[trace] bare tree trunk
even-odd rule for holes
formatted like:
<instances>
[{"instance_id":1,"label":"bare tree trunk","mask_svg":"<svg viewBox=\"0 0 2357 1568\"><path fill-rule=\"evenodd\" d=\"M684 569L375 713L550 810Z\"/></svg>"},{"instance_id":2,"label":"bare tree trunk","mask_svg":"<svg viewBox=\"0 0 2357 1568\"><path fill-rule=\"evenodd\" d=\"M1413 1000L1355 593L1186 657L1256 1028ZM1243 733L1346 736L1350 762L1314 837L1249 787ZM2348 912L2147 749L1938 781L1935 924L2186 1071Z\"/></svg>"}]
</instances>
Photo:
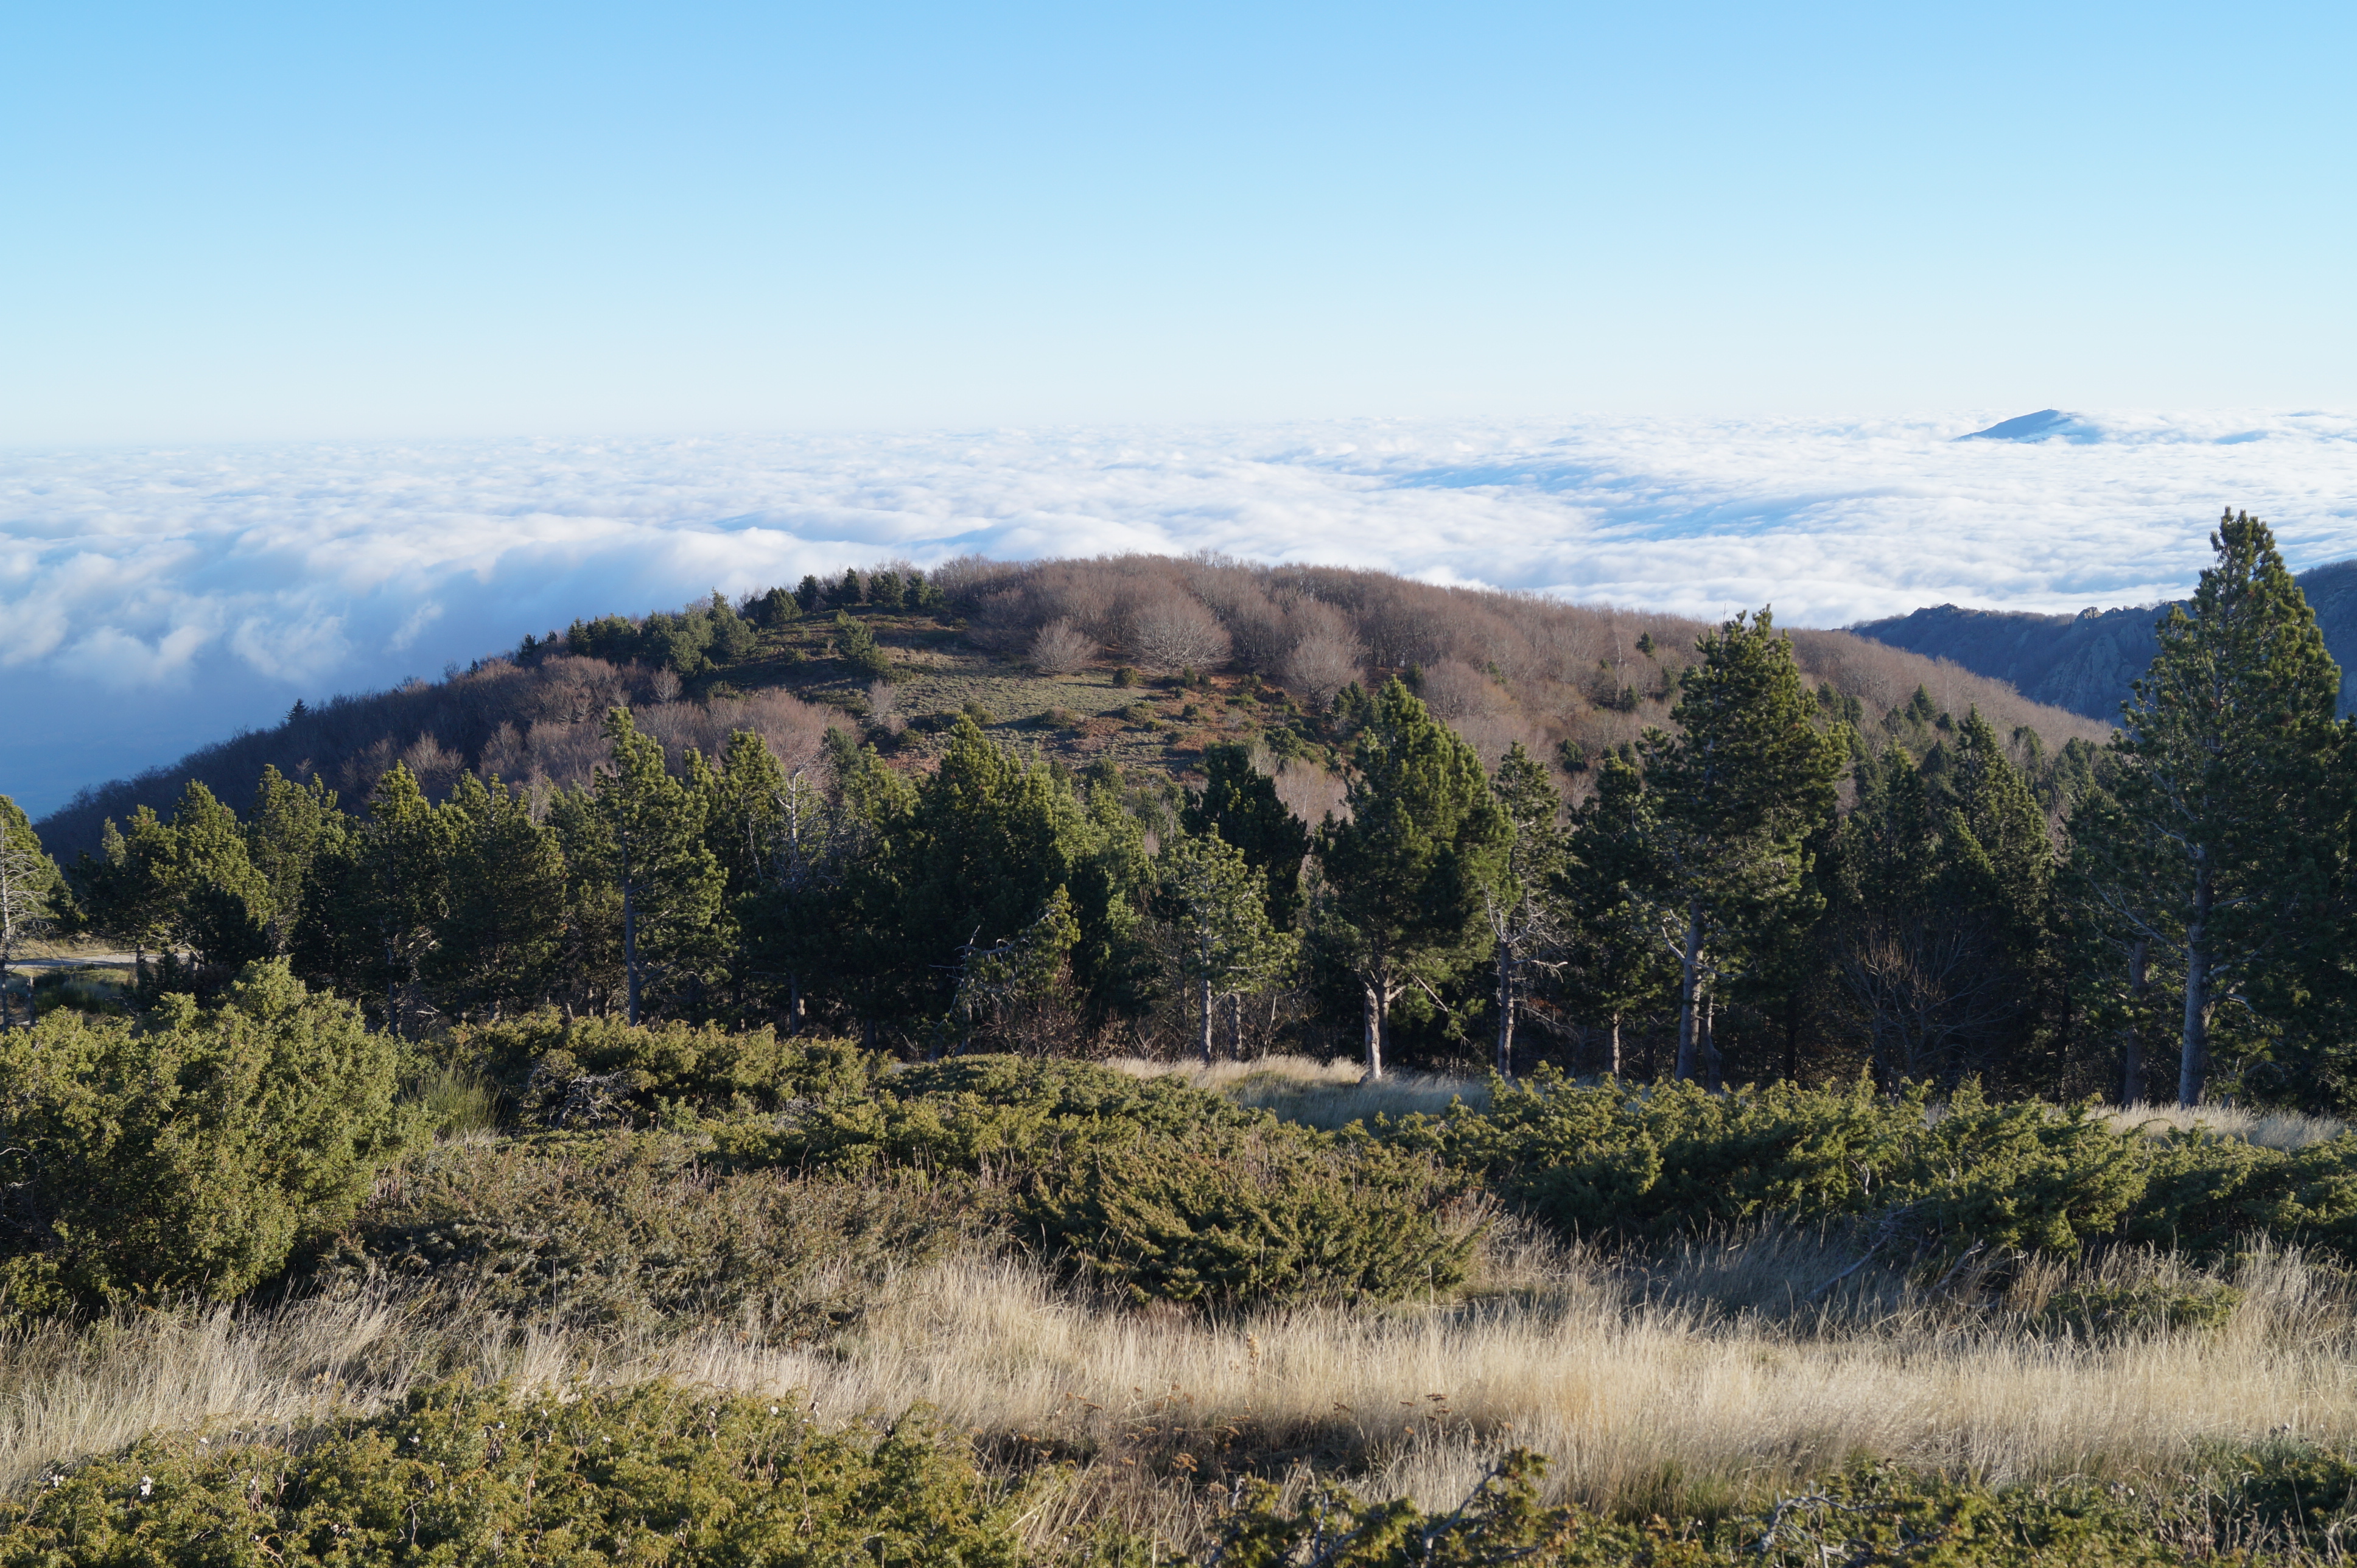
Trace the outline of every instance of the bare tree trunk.
<instances>
[{"instance_id":1,"label":"bare tree trunk","mask_svg":"<svg viewBox=\"0 0 2357 1568\"><path fill-rule=\"evenodd\" d=\"M1230 996L1231 1029L1231 1059L1244 1060L1244 1012L1243 993L1237 992Z\"/></svg>"},{"instance_id":2,"label":"bare tree trunk","mask_svg":"<svg viewBox=\"0 0 2357 1568\"><path fill-rule=\"evenodd\" d=\"M2125 1037L2122 1090L2122 1106L2133 1110L2146 1102L2147 1093L2139 1022L2133 1009ZM2132 1004L2140 1004L2147 987L2148 940L2140 938L2132 945L2129 960L2129 988Z\"/></svg>"},{"instance_id":3,"label":"bare tree trunk","mask_svg":"<svg viewBox=\"0 0 2357 1568\"><path fill-rule=\"evenodd\" d=\"M637 952L635 904L631 884L628 878L627 869L622 887L622 908L627 990L627 1022L635 1026L640 1022L641 990L640 968Z\"/></svg>"},{"instance_id":4,"label":"bare tree trunk","mask_svg":"<svg viewBox=\"0 0 2357 1568\"><path fill-rule=\"evenodd\" d=\"M1698 1041L1696 1026L1697 982L1700 960L1701 933L1698 902L1690 900L1686 935L1681 956L1678 1045L1674 1074L1680 1080L1690 1079L1695 1072Z\"/></svg>"},{"instance_id":5,"label":"bare tree trunk","mask_svg":"<svg viewBox=\"0 0 2357 1568\"><path fill-rule=\"evenodd\" d=\"M2209 1009L2208 987L2210 956L2207 927L2214 898L2212 871L2205 859L2197 865L2192 917L2187 927L2185 989L2179 1098L2180 1107L2194 1107L2201 1102L2208 1064L2206 1031Z\"/></svg>"},{"instance_id":6,"label":"bare tree trunk","mask_svg":"<svg viewBox=\"0 0 2357 1568\"><path fill-rule=\"evenodd\" d=\"M1370 983L1363 986L1363 1030L1365 1058L1368 1077L1372 1079L1381 1079L1384 1073L1382 1037L1383 1005L1375 985Z\"/></svg>"},{"instance_id":7,"label":"bare tree trunk","mask_svg":"<svg viewBox=\"0 0 2357 1568\"><path fill-rule=\"evenodd\" d=\"M1513 1075L1512 1055L1516 1002L1512 962L1508 949L1501 942L1498 962L1497 993L1499 1011L1499 1029L1496 1044L1496 1069L1501 1078L1512 1079Z\"/></svg>"},{"instance_id":8,"label":"bare tree trunk","mask_svg":"<svg viewBox=\"0 0 2357 1568\"><path fill-rule=\"evenodd\" d=\"M1199 1043L1203 1064L1208 1069L1214 1064L1214 1014L1215 1001L1211 980L1207 974L1199 980L1200 1015Z\"/></svg>"},{"instance_id":9,"label":"bare tree trunk","mask_svg":"<svg viewBox=\"0 0 2357 1568\"><path fill-rule=\"evenodd\" d=\"M1617 1079L1622 1069L1621 1015L1617 1011L1610 1015L1609 1024L1608 1072Z\"/></svg>"},{"instance_id":10,"label":"bare tree trunk","mask_svg":"<svg viewBox=\"0 0 2357 1568\"><path fill-rule=\"evenodd\" d=\"M1706 1088L1715 1091L1723 1087L1722 1063L1715 1044L1715 995L1706 993L1702 1004L1697 1058Z\"/></svg>"}]
</instances>

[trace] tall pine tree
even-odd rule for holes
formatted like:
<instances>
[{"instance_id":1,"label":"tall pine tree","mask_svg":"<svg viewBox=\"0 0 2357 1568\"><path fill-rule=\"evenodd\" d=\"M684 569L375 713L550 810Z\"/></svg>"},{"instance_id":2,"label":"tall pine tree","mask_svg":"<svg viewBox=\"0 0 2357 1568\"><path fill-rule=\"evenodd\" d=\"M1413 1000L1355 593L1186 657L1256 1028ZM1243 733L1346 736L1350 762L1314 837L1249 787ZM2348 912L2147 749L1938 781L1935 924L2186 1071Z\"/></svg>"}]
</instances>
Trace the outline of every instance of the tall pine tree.
<instances>
[{"instance_id":1,"label":"tall pine tree","mask_svg":"<svg viewBox=\"0 0 2357 1568\"><path fill-rule=\"evenodd\" d=\"M2337 783L2339 671L2265 522L2229 510L2211 537L2214 558L2188 606L2173 607L2158 626L2159 652L2123 710L2115 789L2122 831L2107 841L2083 843L2097 867L2093 884L2113 915L2137 936L2175 950L2181 985L2177 1101L2185 1107L2200 1103L2210 1074L2212 1020L2222 1004L2245 1003L2276 973L2303 966L2314 943L2331 939L2323 913L2331 890L2333 849L2343 840L2346 808Z\"/></svg>"},{"instance_id":2,"label":"tall pine tree","mask_svg":"<svg viewBox=\"0 0 2357 1568\"><path fill-rule=\"evenodd\" d=\"M1319 936L1361 987L1365 1058L1370 1077L1383 1077L1387 1019L1392 1005L1409 986L1448 979L1482 955L1486 940L1481 889L1499 881L1512 830L1473 750L1395 678L1375 697L1357 743L1346 799L1348 821L1327 820L1318 837L1318 855L1328 891L1318 913Z\"/></svg>"},{"instance_id":3,"label":"tall pine tree","mask_svg":"<svg viewBox=\"0 0 2357 1568\"><path fill-rule=\"evenodd\" d=\"M1806 842L1835 813L1836 783L1846 766L1846 747L1839 735L1819 728L1819 705L1803 682L1788 639L1776 635L1769 610L1737 616L1698 642L1700 660L1682 672L1679 701L1671 714L1680 732L1649 731L1641 746L1648 790L1656 796L1655 864L1679 922L1673 938L1681 969L1677 1077L1717 1079L1718 1064L1709 1020L1716 985L1742 963L1745 940L1770 922L1812 919Z\"/></svg>"}]
</instances>

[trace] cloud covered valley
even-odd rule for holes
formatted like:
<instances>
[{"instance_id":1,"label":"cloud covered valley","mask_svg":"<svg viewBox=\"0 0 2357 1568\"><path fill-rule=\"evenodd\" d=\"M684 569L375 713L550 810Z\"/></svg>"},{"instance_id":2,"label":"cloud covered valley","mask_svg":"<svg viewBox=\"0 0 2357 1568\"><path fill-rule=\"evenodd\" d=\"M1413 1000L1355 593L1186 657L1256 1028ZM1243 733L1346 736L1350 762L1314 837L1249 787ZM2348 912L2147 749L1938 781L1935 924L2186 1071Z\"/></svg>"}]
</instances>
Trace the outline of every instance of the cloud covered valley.
<instances>
[{"instance_id":1,"label":"cloud covered valley","mask_svg":"<svg viewBox=\"0 0 2357 1568\"><path fill-rule=\"evenodd\" d=\"M1336 564L1710 617L1768 602L1792 625L1834 626L1940 603L2056 611L2150 602L2183 591L2207 558L2206 528L2225 504L2266 515L2296 569L2357 555L2357 417L2330 413L2071 414L2040 424L2026 440L1956 440L2017 409L1942 418L1871 421L1612 419L1512 424L1347 423L1283 426L42 451L0 453L0 788L38 815L84 786L152 766L307 700L430 674L589 614L672 607L716 587L735 594L880 560L1211 551L1255 560Z\"/></svg>"}]
</instances>

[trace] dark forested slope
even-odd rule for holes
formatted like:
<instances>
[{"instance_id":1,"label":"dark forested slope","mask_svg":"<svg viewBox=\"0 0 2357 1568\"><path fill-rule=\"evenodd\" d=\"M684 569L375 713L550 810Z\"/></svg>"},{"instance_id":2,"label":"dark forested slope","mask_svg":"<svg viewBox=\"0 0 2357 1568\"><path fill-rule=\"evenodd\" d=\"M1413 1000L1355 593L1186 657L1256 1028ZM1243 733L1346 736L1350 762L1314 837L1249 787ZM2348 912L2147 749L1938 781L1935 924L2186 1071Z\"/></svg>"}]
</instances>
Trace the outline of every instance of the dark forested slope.
<instances>
[{"instance_id":1,"label":"dark forested slope","mask_svg":"<svg viewBox=\"0 0 2357 1568\"><path fill-rule=\"evenodd\" d=\"M1943 605L1852 627L1860 637L1957 664L1976 673L2009 682L2029 698L2099 719L2111 720L2158 650L2154 628L2168 606L2083 611L2073 616L1986 610ZM2357 560L2314 568L2298 576L2330 650L2344 671L2341 701L2344 713L2357 706Z\"/></svg>"}]
</instances>

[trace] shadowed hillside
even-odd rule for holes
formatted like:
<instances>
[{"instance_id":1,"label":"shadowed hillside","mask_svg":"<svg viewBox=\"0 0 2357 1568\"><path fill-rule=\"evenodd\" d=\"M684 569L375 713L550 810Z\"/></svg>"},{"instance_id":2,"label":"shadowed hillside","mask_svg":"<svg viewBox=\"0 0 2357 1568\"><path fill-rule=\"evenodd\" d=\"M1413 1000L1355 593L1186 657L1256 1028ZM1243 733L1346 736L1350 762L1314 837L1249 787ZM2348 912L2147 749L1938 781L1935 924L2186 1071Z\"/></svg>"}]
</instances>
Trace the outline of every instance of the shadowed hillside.
<instances>
[{"instance_id":1,"label":"shadowed hillside","mask_svg":"<svg viewBox=\"0 0 2357 1568\"><path fill-rule=\"evenodd\" d=\"M1974 609L1944 605L1850 628L1862 638L1955 663L1980 674L2010 682L2028 697L2098 719L2112 719L2158 650L2155 627L2167 605L2100 611L2090 608L2072 616ZM2333 656L2343 667L2341 709L2357 707L2357 560L2315 568L2298 576Z\"/></svg>"}]
</instances>

